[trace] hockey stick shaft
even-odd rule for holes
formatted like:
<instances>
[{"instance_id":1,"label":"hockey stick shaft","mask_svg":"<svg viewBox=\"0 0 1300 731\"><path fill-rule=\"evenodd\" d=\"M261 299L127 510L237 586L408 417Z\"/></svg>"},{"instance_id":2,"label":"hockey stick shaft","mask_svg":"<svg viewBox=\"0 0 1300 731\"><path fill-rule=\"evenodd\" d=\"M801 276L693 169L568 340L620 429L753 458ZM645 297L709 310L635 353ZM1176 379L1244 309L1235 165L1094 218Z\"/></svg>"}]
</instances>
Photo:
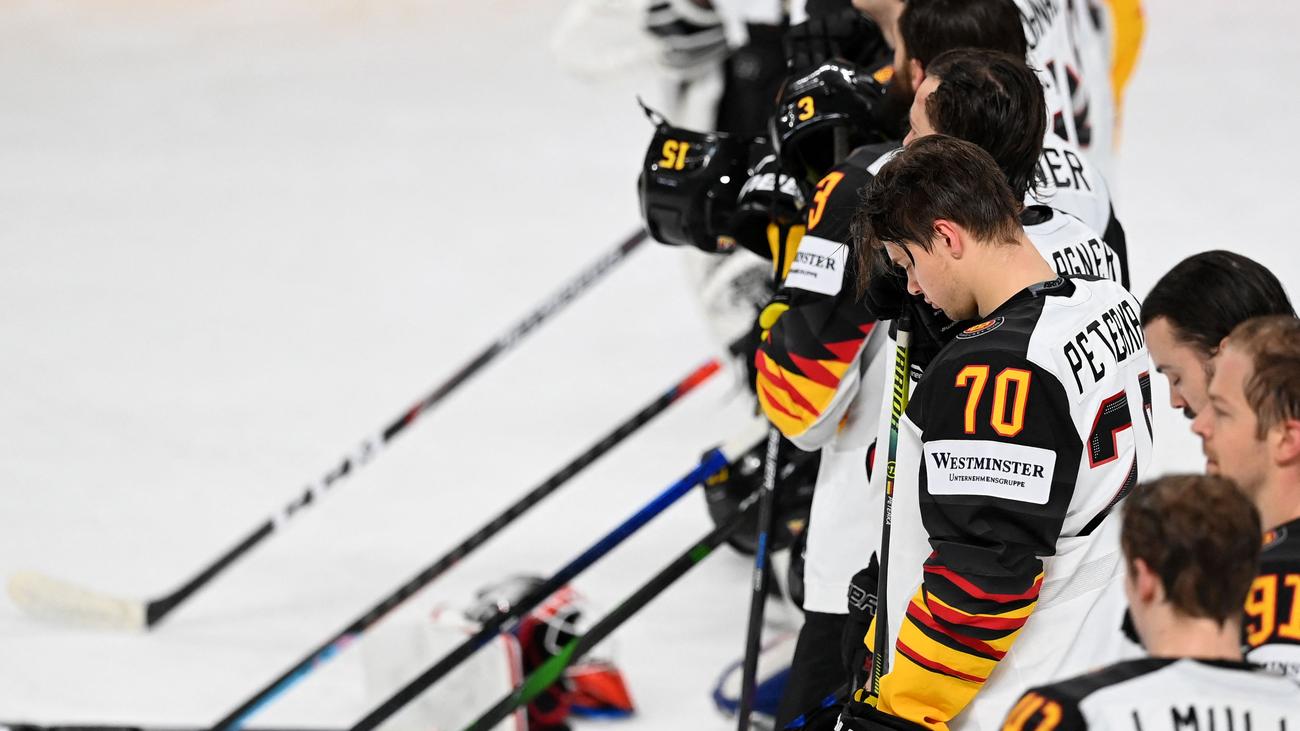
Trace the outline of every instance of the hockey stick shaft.
<instances>
[{"instance_id":1,"label":"hockey stick shaft","mask_svg":"<svg viewBox=\"0 0 1300 731\"><path fill-rule=\"evenodd\" d=\"M738 731L748 731L756 694L758 657L761 651L761 635L768 590L770 547L769 542L774 523L776 479L781 434L774 424L769 427L764 466L764 480L758 499L757 537L751 591L751 602L748 619L737 720ZM772 289L779 292L781 284L782 264L786 259L786 250L790 243L790 225L777 223L778 237L777 255L774 263Z\"/></svg>"},{"instance_id":2,"label":"hockey stick shaft","mask_svg":"<svg viewBox=\"0 0 1300 731\"><path fill-rule=\"evenodd\" d=\"M758 501L758 530L751 590L751 598L742 671L742 682L737 717L739 731L748 731L756 693L758 656L761 650L761 637L769 580L770 540L775 520L775 508L776 476L779 458L780 432L774 425L768 431L764 468L764 478Z\"/></svg>"},{"instance_id":3,"label":"hockey stick shaft","mask_svg":"<svg viewBox=\"0 0 1300 731\"><path fill-rule=\"evenodd\" d=\"M214 729L229 731L240 728L252 715L279 696L321 664L329 660L369 628L530 510L598 459L718 372L720 363L712 359L696 369L525 495L516 501L438 559L321 645L214 725Z\"/></svg>"},{"instance_id":4,"label":"hockey stick shaft","mask_svg":"<svg viewBox=\"0 0 1300 731\"><path fill-rule=\"evenodd\" d=\"M319 500L339 481L370 461L399 434L491 362L516 346L527 335L605 276L646 240L645 230L638 230L592 264L519 322L463 365L444 382L403 412L376 435L365 440L319 480L309 485L295 498L265 520L235 545L170 594L142 603L101 596L37 576L26 575L11 582L11 592L16 598L51 615L69 617L88 622L147 629L155 625L196 592L288 522Z\"/></svg>"},{"instance_id":5,"label":"hockey stick shaft","mask_svg":"<svg viewBox=\"0 0 1300 731\"><path fill-rule=\"evenodd\" d=\"M352 727L350 731L370 731L414 699L505 629L512 627L515 622L686 494L694 487L726 466L728 462L720 450L709 451L698 466L663 492L504 612L499 612L484 623L480 630L378 706Z\"/></svg>"},{"instance_id":6,"label":"hockey stick shaft","mask_svg":"<svg viewBox=\"0 0 1300 731\"><path fill-rule=\"evenodd\" d=\"M908 402L910 379L909 353L910 335L906 318L900 318L895 348L886 468L884 504L882 520L875 626L872 663L868 687L872 696L879 697L881 679L888 670L889 630L886 601L888 574L888 558L892 521L893 497L897 467L897 458L900 422Z\"/></svg>"},{"instance_id":7,"label":"hockey stick shaft","mask_svg":"<svg viewBox=\"0 0 1300 731\"><path fill-rule=\"evenodd\" d=\"M706 557L726 539L738 530L755 508L751 500L741 511L725 524L716 528L678 557L581 636L571 640L557 653L532 672L516 690L506 696L468 727L468 731L485 731L492 728L516 709L530 702L561 678L565 669L583 656L607 637L616 629Z\"/></svg>"}]
</instances>

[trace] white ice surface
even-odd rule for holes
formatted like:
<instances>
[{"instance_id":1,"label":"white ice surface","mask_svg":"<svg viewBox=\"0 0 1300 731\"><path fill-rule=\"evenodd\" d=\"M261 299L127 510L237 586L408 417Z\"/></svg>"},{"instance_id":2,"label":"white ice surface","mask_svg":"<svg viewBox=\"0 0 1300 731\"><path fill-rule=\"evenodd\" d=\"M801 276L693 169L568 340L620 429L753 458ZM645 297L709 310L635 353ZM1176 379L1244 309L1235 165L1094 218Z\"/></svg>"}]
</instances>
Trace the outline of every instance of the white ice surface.
<instances>
[{"instance_id":1,"label":"white ice surface","mask_svg":"<svg viewBox=\"0 0 1300 731\"><path fill-rule=\"evenodd\" d=\"M158 596L186 578L406 407L637 224L634 177L650 130L633 100L645 77L592 86L562 77L544 48L560 2L493 1L27 1L0 6L0 576L30 568L128 596ZM0 599L0 720L209 724L709 355L675 252L646 246L605 282L409 430L383 454L147 635L123 635L34 622ZM1260 259L1291 284L1300 270L1285 224L1300 158L1293 2L1150 1L1147 44L1129 95L1118 194L1140 293L1179 258L1206 248L1232 248ZM551 572L674 479L743 417L727 383L717 378L402 609L416 613L511 571ZM726 551L711 558L619 632L619 657L642 714L621 728L723 728L706 691L742 647L748 562ZM610 607L710 525L694 494L587 573L577 586ZM367 711L356 657L345 653L260 716L257 724L344 727ZM1200 469L1199 450L1157 383L1158 471Z\"/></svg>"}]
</instances>

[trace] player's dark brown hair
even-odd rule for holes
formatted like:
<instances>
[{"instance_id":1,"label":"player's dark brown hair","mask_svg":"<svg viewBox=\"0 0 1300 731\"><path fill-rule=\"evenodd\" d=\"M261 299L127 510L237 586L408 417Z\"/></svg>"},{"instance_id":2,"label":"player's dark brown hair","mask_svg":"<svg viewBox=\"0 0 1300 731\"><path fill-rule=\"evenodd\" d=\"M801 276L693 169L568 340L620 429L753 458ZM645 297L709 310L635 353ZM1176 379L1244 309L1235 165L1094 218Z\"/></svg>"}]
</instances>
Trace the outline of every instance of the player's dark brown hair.
<instances>
[{"instance_id":1,"label":"player's dark brown hair","mask_svg":"<svg viewBox=\"0 0 1300 731\"><path fill-rule=\"evenodd\" d=\"M1160 278L1142 303L1141 320L1144 327L1160 317L1166 318L1178 340L1199 349L1207 358L1216 352L1222 340L1234 327L1250 318L1269 315L1296 315L1291 303L1279 280L1264 266L1247 257L1229 251L1215 250L1197 254L1185 259Z\"/></svg>"},{"instance_id":2,"label":"player's dark brown hair","mask_svg":"<svg viewBox=\"0 0 1300 731\"><path fill-rule=\"evenodd\" d=\"M916 245L927 251L931 251L935 220L951 220L982 240L1011 244L1018 242L1020 202L1011 191L1002 172L988 153L975 144L937 133L915 140L896 154L864 189L863 200L855 214L852 229L859 258L860 286L866 287L866 279L883 264L879 251L887 243Z\"/></svg>"},{"instance_id":3,"label":"player's dark brown hair","mask_svg":"<svg viewBox=\"0 0 1300 731\"><path fill-rule=\"evenodd\" d=\"M1014 195L1023 200L1035 180L1047 125L1047 113L1042 84L1023 57L996 51L966 48L943 52L930 63L926 74L940 78L940 84L926 100L925 110L930 123L936 131L974 143L990 153L1005 175Z\"/></svg>"},{"instance_id":4,"label":"player's dark brown hair","mask_svg":"<svg viewBox=\"0 0 1300 731\"><path fill-rule=\"evenodd\" d=\"M1236 326L1224 341L1222 347L1238 350L1248 357L1252 365L1252 373L1245 385L1245 397L1257 419L1257 436L1262 439L1271 428L1284 421L1300 420L1300 320L1293 316L1276 315L1251 319Z\"/></svg>"},{"instance_id":5,"label":"player's dark brown hair","mask_svg":"<svg viewBox=\"0 0 1300 731\"><path fill-rule=\"evenodd\" d=\"M1127 499L1123 508L1121 545L1131 571L1135 559L1142 559L1160 578L1166 597L1176 610L1185 616L1212 619L1222 626L1226 621L1239 619L1258 565L1262 531L1258 511L1252 502L1227 478L1205 475L1171 475L1139 485Z\"/></svg>"},{"instance_id":6,"label":"player's dark brown hair","mask_svg":"<svg viewBox=\"0 0 1300 731\"><path fill-rule=\"evenodd\" d=\"M929 74L928 64L944 51L960 48L979 48L1001 51L1023 58L1027 55L1028 46L1021 21L1020 12L1013 0L907 0L899 19L899 32L908 57L917 60Z\"/></svg>"}]
</instances>

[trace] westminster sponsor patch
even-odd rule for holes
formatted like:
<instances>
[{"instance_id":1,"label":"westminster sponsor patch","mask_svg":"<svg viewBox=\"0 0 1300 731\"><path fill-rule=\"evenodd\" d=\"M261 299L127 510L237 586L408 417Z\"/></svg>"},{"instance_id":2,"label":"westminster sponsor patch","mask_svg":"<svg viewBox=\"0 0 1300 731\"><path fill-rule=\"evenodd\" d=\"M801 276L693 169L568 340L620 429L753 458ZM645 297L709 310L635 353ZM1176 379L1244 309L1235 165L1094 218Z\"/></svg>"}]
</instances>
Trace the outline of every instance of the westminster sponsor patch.
<instances>
[{"instance_id":1,"label":"westminster sponsor patch","mask_svg":"<svg viewBox=\"0 0 1300 731\"><path fill-rule=\"evenodd\" d=\"M927 490L934 495L979 495L1042 505L1049 500L1056 456L1051 450L1001 442L969 440L939 440L924 444L924 457L927 470Z\"/></svg>"},{"instance_id":2,"label":"westminster sponsor patch","mask_svg":"<svg viewBox=\"0 0 1300 731\"><path fill-rule=\"evenodd\" d=\"M811 291L830 296L840 293L843 284L844 268L847 261L848 248L843 244L807 234L800 242L798 250L785 280L785 286Z\"/></svg>"},{"instance_id":3,"label":"westminster sponsor patch","mask_svg":"<svg viewBox=\"0 0 1300 731\"><path fill-rule=\"evenodd\" d=\"M997 329L1005 322L1005 318L999 316L995 318L979 323L968 328L957 335L957 339L971 339L988 333Z\"/></svg>"}]
</instances>

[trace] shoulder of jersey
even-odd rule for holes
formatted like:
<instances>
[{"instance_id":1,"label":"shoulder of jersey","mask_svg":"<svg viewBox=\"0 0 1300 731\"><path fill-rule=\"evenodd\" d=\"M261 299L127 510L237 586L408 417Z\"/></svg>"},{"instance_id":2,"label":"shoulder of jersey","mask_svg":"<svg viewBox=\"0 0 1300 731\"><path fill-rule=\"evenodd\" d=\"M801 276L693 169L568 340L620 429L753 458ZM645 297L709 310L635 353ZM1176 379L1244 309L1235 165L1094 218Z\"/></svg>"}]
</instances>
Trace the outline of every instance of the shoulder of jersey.
<instances>
[{"instance_id":1,"label":"shoulder of jersey","mask_svg":"<svg viewBox=\"0 0 1300 731\"><path fill-rule=\"evenodd\" d=\"M1117 663L1095 671L1031 689L1029 693L1035 693L1046 698L1067 704L1076 709L1089 696L1101 690L1125 683L1160 670L1179 660L1175 658L1158 658L1146 657Z\"/></svg>"},{"instance_id":2,"label":"shoulder of jersey","mask_svg":"<svg viewBox=\"0 0 1300 731\"><path fill-rule=\"evenodd\" d=\"M1300 571L1300 518L1267 532L1264 537L1261 558L1261 563L1267 567L1276 566L1285 567L1293 571Z\"/></svg>"},{"instance_id":3,"label":"shoulder of jersey","mask_svg":"<svg viewBox=\"0 0 1300 731\"><path fill-rule=\"evenodd\" d=\"M1038 245L1040 239L1056 241L1062 239L1079 240L1100 239L1101 235L1079 218L1069 213L1047 205L1039 204L1027 207L1026 214L1035 213L1046 218L1024 226L1025 234Z\"/></svg>"},{"instance_id":4,"label":"shoulder of jersey","mask_svg":"<svg viewBox=\"0 0 1300 731\"><path fill-rule=\"evenodd\" d=\"M1036 296L1017 295L1017 301L1000 308L989 317L978 320L965 322L951 342L944 348L936 362L951 360L961 361L971 354L986 354L992 351L1001 351L1013 356L1027 357L1030 341L1037 327L1048 299L1053 296L1069 296L1073 294L1077 285L1073 280L1059 278L1036 288Z\"/></svg>"}]
</instances>

